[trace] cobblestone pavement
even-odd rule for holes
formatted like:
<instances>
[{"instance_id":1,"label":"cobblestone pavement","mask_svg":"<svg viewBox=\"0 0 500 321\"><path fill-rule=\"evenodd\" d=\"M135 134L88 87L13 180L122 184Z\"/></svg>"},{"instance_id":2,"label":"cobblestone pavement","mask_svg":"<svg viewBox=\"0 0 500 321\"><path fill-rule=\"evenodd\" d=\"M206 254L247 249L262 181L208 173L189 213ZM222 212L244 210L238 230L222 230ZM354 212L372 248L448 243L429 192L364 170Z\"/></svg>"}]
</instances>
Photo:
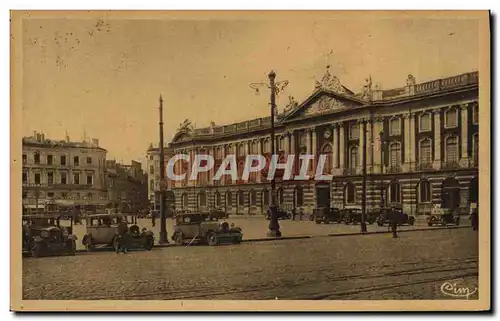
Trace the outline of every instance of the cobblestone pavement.
<instances>
[{"instance_id":1,"label":"cobblestone pavement","mask_svg":"<svg viewBox=\"0 0 500 321\"><path fill-rule=\"evenodd\" d=\"M478 248L477 233L469 229L445 229L432 231L417 231L410 233L401 233L396 240L385 234L362 235L339 237L318 237L309 239L272 241L210 247L206 246L172 247L118 254L111 252L80 253L75 256L36 258L23 258L23 295L25 299L234 299L448 299L439 289L445 281L461 280L473 288L477 286L478 264Z\"/></svg>"},{"instance_id":2,"label":"cobblestone pavement","mask_svg":"<svg viewBox=\"0 0 500 321\"><path fill-rule=\"evenodd\" d=\"M340 233L356 233L360 232L360 224L351 225L333 223L329 224L317 224L308 220L304 217L303 221L295 220L297 221L287 220L280 220L281 229L283 236L324 235ZM262 216L255 216L253 217L232 215L227 221L235 224L243 229L244 239L250 239L267 238L266 234L268 230L269 221ZM152 228L151 220L145 219L139 219L138 224L141 228L145 227L153 231L158 240L160 230L160 220L156 220L156 225ZM82 225L74 225L74 232L78 238L77 245L77 249L84 249L81 241L85 233L85 227ZM401 226L397 228L402 230L420 228L436 228L434 227L428 227L424 219L417 219L415 226ZM380 227L375 223L367 226L368 231L388 231L388 226ZM170 239L175 222L171 219L167 219L167 231ZM462 220L462 224L469 224L468 220Z\"/></svg>"}]
</instances>

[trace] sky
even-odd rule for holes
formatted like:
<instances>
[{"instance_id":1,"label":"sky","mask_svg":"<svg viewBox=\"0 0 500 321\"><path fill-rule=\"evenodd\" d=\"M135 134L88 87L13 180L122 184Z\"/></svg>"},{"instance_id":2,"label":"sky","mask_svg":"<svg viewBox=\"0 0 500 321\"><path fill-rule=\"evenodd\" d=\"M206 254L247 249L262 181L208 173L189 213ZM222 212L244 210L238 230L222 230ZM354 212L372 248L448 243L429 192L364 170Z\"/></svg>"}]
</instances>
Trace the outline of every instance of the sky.
<instances>
[{"instance_id":1,"label":"sky","mask_svg":"<svg viewBox=\"0 0 500 321\"><path fill-rule=\"evenodd\" d=\"M22 132L26 136L38 131L53 139L64 139L67 132L71 140L80 141L84 136L99 139L100 146L108 150L107 158L126 163L135 160L144 162L146 151L150 143L158 146L158 100L160 93L164 100L164 122L165 142L170 142L183 119L189 119L198 127L206 127L213 121L217 124L225 124L269 115L267 91L257 95L248 85L253 82L266 82L268 73L273 69L277 75L277 81L288 80L289 84L277 100L281 110L291 94L299 103L312 93L315 79L321 79L327 65L347 88L360 93L366 77L371 76L374 83L385 89L405 86L406 76L411 73L420 82L478 70L478 19L450 15L432 18L402 14L397 16L320 14L268 15L263 14L218 16L208 13L200 16L132 16L42 16L32 15L23 21L23 61Z\"/></svg>"}]
</instances>

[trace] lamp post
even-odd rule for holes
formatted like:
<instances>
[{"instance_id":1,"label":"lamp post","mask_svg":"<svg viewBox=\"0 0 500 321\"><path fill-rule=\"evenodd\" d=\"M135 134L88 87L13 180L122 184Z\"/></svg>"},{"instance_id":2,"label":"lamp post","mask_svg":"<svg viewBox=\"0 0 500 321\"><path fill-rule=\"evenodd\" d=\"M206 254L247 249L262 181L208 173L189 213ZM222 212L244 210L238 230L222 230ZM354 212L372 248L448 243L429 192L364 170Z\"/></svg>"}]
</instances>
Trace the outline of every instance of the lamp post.
<instances>
[{"instance_id":1,"label":"lamp post","mask_svg":"<svg viewBox=\"0 0 500 321\"><path fill-rule=\"evenodd\" d=\"M271 154L275 156L275 127L276 105L276 95L280 93L288 84L289 81L275 82L276 77L276 73L272 70L268 75L269 80L269 84L263 83L253 83L249 86L258 93L259 91L259 87L266 87L270 89L271 120ZM283 235L281 233L277 215L277 204L275 175L272 176L271 183L271 201L269 206L270 216L269 230L267 234L270 237L280 237Z\"/></svg>"},{"instance_id":2,"label":"lamp post","mask_svg":"<svg viewBox=\"0 0 500 321\"><path fill-rule=\"evenodd\" d=\"M159 139L160 167L160 194L159 192L160 200L160 234L159 243L162 244L169 243L166 228L166 220L165 197L165 193L166 185L164 181L165 175L164 152L163 127L163 100L160 94L159 101Z\"/></svg>"},{"instance_id":3,"label":"lamp post","mask_svg":"<svg viewBox=\"0 0 500 321\"><path fill-rule=\"evenodd\" d=\"M363 157L362 168L363 172L362 191L363 194L362 201L361 226L361 233L366 233L367 231L366 220L366 196L367 174L367 169L366 171L367 164L366 160L367 154L367 146L366 141L367 137L366 132L367 134L366 122L365 123L361 125L364 126L363 135L363 151L362 149Z\"/></svg>"}]
</instances>

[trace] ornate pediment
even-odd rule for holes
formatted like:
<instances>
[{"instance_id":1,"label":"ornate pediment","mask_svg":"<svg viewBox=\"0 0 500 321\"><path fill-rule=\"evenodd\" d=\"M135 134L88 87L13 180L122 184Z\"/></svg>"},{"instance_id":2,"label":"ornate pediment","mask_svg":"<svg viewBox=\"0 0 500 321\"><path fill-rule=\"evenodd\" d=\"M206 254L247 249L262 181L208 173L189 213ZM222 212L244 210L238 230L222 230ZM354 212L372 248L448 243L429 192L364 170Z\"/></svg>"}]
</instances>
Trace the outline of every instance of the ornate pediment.
<instances>
[{"instance_id":1,"label":"ornate pediment","mask_svg":"<svg viewBox=\"0 0 500 321\"><path fill-rule=\"evenodd\" d=\"M324 95L305 109L303 113L305 115L311 115L328 112L337 109L343 109L348 107L347 104L335 98Z\"/></svg>"}]
</instances>

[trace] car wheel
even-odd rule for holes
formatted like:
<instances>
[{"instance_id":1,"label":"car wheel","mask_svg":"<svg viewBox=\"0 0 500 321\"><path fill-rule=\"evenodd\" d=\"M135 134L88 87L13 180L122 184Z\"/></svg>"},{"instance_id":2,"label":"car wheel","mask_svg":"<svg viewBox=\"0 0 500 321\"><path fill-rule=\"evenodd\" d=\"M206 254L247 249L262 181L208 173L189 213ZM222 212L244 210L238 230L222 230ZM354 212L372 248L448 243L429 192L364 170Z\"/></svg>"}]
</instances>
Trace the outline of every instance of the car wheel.
<instances>
[{"instance_id":1,"label":"car wheel","mask_svg":"<svg viewBox=\"0 0 500 321\"><path fill-rule=\"evenodd\" d=\"M184 237L182 233L176 233L175 238L174 240L176 245L183 245L184 241Z\"/></svg>"},{"instance_id":2,"label":"car wheel","mask_svg":"<svg viewBox=\"0 0 500 321\"><path fill-rule=\"evenodd\" d=\"M38 242L33 242L31 247L31 251L32 257L38 257L42 256L43 252L43 247L42 243Z\"/></svg>"},{"instance_id":3,"label":"car wheel","mask_svg":"<svg viewBox=\"0 0 500 321\"><path fill-rule=\"evenodd\" d=\"M428 225L430 228L433 224L430 222L428 222Z\"/></svg>"},{"instance_id":4,"label":"car wheel","mask_svg":"<svg viewBox=\"0 0 500 321\"><path fill-rule=\"evenodd\" d=\"M317 224L321 224L321 221L317 220L314 222Z\"/></svg>"},{"instance_id":5,"label":"car wheel","mask_svg":"<svg viewBox=\"0 0 500 321\"><path fill-rule=\"evenodd\" d=\"M218 244L218 240L216 234L214 233L209 233L207 236L207 241L208 245L213 246Z\"/></svg>"},{"instance_id":6,"label":"car wheel","mask_svg":"<svg viewBox=\"0 0 500 321\"><path fill-rule=\"evenodd\" d=\"M409 220L409 225L412 225L413 226L415 222L415 219L412 217L410 217Z\"/></svg>"},{"instance_id":7,"label":"car wheel","mask_svg":"<svg viewBox=\"0 0 500 321\"><path fill-rule=\"evenodd\" d=\"M241 243L241 238L240 237L236 237L234 240L234 244L238 244Z\"/></svg>"},{"instance_id":8,"label":"car wheel","mask_svg":"<svg viewBox=\"0 0 500 321\"><path fill-rule=\"evenodd\" d=\"M460 223L460 219L458 217L455 221L455 223L458 227Z\"/></svg>"}]
</instances>

